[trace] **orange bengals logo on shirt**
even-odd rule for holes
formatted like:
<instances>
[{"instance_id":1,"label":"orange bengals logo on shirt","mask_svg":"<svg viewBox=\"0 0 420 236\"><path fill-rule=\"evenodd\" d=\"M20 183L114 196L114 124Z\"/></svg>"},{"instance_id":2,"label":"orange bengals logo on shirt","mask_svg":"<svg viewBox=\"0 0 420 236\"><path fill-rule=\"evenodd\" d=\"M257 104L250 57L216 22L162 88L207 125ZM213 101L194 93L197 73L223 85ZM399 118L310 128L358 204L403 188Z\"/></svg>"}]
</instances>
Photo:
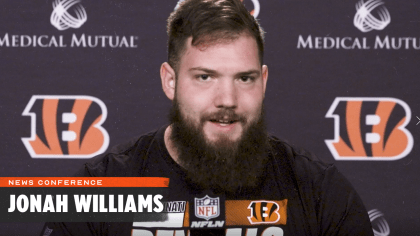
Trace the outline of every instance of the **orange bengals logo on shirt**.
<instances>
[{"instance_id":1,"label":"orange bengals logo on shirt","mask_svg":"<svg viewBox=\"0 0 420 236\"><path fill-rule=\"evenodd\" d=\"M407 156L410 152L413 146L413 138L411 134L405 127L409 123L411 116L411 112L409 107L404 101L393 98L374 98L356 97L352 98L346 97L338 97L334 101L326 115L327 118L334 118L334 140L326 140L327 145L336 160L396 160Z\"/></svg>"},{"instance_id":2,"label":"orange bengals logo on shirt","mask_svg":"<svg viewBox=\"0 0 420 236\"><path fill-rule=\"evenodd\" d=\"M226 210L226 226L237 225L249 225L264 224L281 225L285 225L287 221L287 205L288 199L282 200L226 200L225 204Z\"/></svg>"},{"instance_id":3,"label":"orange bengals logo on shirt","mask_svg":"<svg viewBox=\"0 0 420 236\"><path fill-rule=\"evenodd\" d=\"M42 95L34 95L30 100L22 115L31 117L31 137L27 138L21 138L32 158L88 158L102 153L107 149L109 142L109 136L106 130L101 126L105 120L107 115L107 110L105 104L100 100L94 97L88 96L64 96Z\"/></svg>"},{"instance_id":4,"label":"orange bengals logo on shirt","mask_svg":"<svg viewBox=\"0 0 420 236\"><path fill-rule=\"evenodd\" d=\"M271 201L252 201L248 207L251 211L251 216L248 216L248 220L249 220L251 224L260 224L264 223L271 224L278 222L280 219L279 209L279 205L275 202Z\"/></svg>"}]
</instances>

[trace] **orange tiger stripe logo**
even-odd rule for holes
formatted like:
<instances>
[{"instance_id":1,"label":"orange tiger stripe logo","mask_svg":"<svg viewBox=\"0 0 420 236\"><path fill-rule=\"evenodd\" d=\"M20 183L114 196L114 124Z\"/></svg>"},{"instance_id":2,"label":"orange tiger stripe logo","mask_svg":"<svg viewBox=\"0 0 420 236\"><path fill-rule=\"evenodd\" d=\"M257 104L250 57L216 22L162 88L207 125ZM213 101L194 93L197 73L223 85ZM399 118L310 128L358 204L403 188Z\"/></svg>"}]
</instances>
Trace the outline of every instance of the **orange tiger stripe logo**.
<instances>
[{"instance_id":1,"label":"orange tiger stripe logo","mask_svg":"<svg viewBox=\"0 0 420 236\"><path fill-rule=\"evenodd\" d=\"M89 96L64 96L42 95L34 95L30 100L22 115L31 117L31 137L27 138L21 138L30 155L34 158L89 158L105 152L109 144L109 136L106 130L101 126L105 121L107 114L107 110L105 104L97 98Z\"/></svg>"},{"instance_id":2,"label":"orange tiger stripe logo","mask_svg":"<svg viewBox=\"0 0 420 236\"><path fill-rule=\"evenodd\" d=\"M412 149L413 145L413 138L410 132L405 128L411 118L411 111L408 105L401 100L393 98L357 98L339 97L335 99L326 116L328 118L334 118L334 140L325 140L328 147L336 160L398 160L408 155Z\"/></svg>"},{"instance_id":3,"label":"orange tiger stripe logo","mask_svg":"<svg viewBox=\"0 0 420 236\"><path fill-rule=\"evenodd\" d=\"M251 211L251 216L248 216L248 220L249 220L251 224L273 224L279 221L280 219L279 209L280 209L279 205L276 202L272 201L252 201L248 207Z\"/></svg>"}]
</instances>

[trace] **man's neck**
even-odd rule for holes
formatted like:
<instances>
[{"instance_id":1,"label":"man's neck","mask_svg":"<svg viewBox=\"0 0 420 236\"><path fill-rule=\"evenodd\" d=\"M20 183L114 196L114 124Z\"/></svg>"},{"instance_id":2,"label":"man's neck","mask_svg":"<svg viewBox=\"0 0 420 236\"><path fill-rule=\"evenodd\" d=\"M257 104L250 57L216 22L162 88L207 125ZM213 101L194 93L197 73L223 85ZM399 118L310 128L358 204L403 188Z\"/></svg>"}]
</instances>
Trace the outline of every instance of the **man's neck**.
<instances>
[{"instance_id":1,"label":"man's neck","mask_svg":"<svg viewBox=\"0 0 420 236\"><path fill-rule=\"evenodd\" d=\"M170 124L166 129L164 135L164 142L169 154L170 154L171 158L179 165L182 167L182 166L179 160L179 155L175 146L173 142L170 137L171 137L172 127Z\"/></svg>"}]
</instances>

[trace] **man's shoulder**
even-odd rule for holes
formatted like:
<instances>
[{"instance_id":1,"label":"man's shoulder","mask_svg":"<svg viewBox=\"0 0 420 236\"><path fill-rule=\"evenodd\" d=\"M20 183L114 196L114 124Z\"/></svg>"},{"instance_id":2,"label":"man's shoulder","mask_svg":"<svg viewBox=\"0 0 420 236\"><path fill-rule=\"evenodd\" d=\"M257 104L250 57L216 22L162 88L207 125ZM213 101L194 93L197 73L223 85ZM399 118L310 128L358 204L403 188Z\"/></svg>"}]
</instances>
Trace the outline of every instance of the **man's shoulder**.
<instances>
[{"instance_id":1,"label":"man's shoulder","mask_svg":"<svg viewBox=\"0 0 420 236\"><path fill-rule=\"evenodd\" d=\"M289 181L298 189L311 189L315 192L319 192L325 187L324 184L335 179L338 181L346 181L344 176L339 171L334 164L325 163L312 153L302 148L297 147L287 142L274 137L270 137L270 146L271 146L274 165L277 170L277 175L283 182L286 178L282 175L287 175Z\"/></svg>"},{"instance_id":2,"label":"man's shoulder","mask_svg":"<svg viewBox=\"0 0 420 236\"><path fill-rule=\"evenodd\" d=\"M113 155L116 156L132 156L135 151L140 149L141 150L148 147L155 138L158 130L155 130L139 136L136 136L132 138L127 141L120 143L112 147L107 154Z\"/></svg>"},{"instance_id":3,"label":"man's shoulder","mask_svg":"<svg viewBox=\"0 0 420 236\"><path fill-rule=\"evenodd\" d=\"M83 168L76 173L76 176L90 176L94 177L105 176L109 177L124 176L138 176L145 157L146 156L150 146L155 139L157 130L138 136L132 138L127 141L113 146L107 153L95 157L90 161L85 164Z\"/></svg>"},{"instance_id":4,"label":"man's shoulder","mask_svg":"<svg viewBox=\"0 0 420 236\"><path fill-rule=\"evenodd\" d=\"M318 159L315 155L301 148L298 148L286 142L274 137L270 137L269 141L273 158L276 168L278 168L277 175L281 180L288 181L293 187L298 196L299 204L302 205L308 220L317 220L311 222L315 225L313 235L372 235L371 225L362 201L350 183L337 169L333 164L327 164Z\"/></svg>"},{"instance_id":5,"label":"man's shoulder","mask_svg":"<svg viewBox=\"0 0 420 236\"><path fill-rule=\"evenodd\" d=\"M314 173L323 172L328 169L333 167L333 164L329 164L325 163L319 159L316 155L309 151L303 148L293 145L286 141L280 139L274 136L269 136L270 151L275 161L283 163L287 162L294 171L306 173Z\"/></svg>"}]
</instances>

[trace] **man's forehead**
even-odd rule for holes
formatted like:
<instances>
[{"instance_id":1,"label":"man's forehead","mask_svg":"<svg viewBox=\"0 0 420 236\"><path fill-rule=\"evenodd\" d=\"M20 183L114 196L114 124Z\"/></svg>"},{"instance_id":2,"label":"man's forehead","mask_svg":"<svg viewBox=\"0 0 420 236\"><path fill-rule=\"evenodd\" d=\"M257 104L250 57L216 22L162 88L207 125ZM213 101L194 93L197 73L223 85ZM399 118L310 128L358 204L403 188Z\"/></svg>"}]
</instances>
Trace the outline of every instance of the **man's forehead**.
<instances>
[{"instance_id":1,"label":"man's forehead","mask_svg":"<svg viewBox=\"0 0 420 236\"><path fill-rule=\"evenodd\" d=\"M233 43L236 40L241 36L239 35L232 36L230 37L222 38L218 38L210 36L205 36L200 39L196 40L196 42L193 42L193 38L191 37L188 39L187 44L186 46L193 47L203 51L209 47L221 45L225 45Z\"/></svg>"},{"instance_id":2,"label":"man's forehead","mask_svg":"<svg viewBox=\"0 0 420 236\"><path fill-rule=\"evenodd\" d=\"M210 41L206 40L202 40L197 45L193 45L193 40L191 36L186 40L186 44L180 58L180 66L186 62L192 67L195 67L203 61L207 62L211 61L216 64L220 60L228 58L233 60L239 60L243 62L248 66L255 63L254 70L261 67L259 59L257 42L253 37L247 34L240 34L238 37L226 39L221 39ZM200 65L206 67L208 65ZM213 57L213 60L209 59Z\"/></svg>"},{"instance_id":3,"label":"man's forehead","mask_svg":"<svg viewBox=\"0 0 420 236\"><path fill-rule=\"evenodd\" d=\"M245 30L244 31L238 32L224 32L226 31L215 32L205 35L200 35L195 37L195 38L192 36L188 37L186 41L185 48L190 47L197 47L204 48L212 46L216 46L222 44L229 44L233 42L242 37L248 37L253 38L256 44L258 43L251 33Z\"/></svg>"}]
</instances>

